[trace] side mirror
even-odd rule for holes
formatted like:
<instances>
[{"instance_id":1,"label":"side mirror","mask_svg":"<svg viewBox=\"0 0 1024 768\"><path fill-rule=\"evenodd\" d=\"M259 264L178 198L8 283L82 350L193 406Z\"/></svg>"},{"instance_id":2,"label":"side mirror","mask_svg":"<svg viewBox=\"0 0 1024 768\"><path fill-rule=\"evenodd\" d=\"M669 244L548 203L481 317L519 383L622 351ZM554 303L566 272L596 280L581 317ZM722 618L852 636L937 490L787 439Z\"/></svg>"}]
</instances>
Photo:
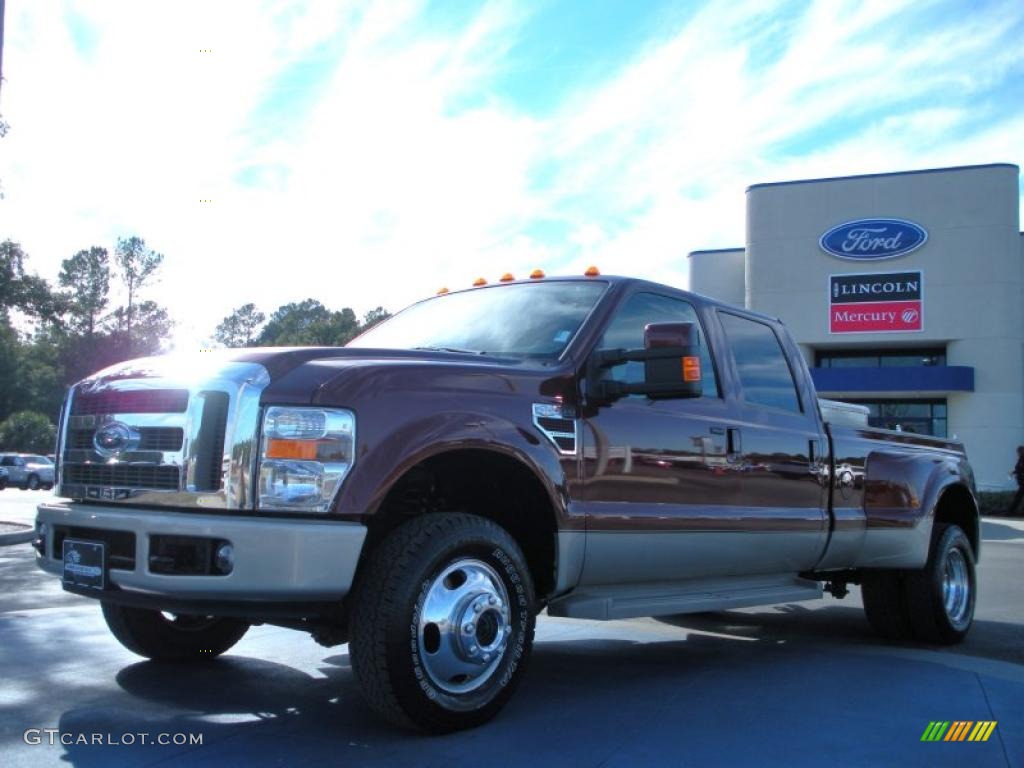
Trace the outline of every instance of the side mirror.
<instances>
[{"instance_id":1,"label":"side mirror","mask_svg":"<svg viewBox=\"0 0 1024 768\"><path fill-rule=\"evenodd\" d=\"M605 350L594 353L590 361L589 388L598 400L613 400L629 394L642 394L654 399L701 397L702 393L702 380L697 329L693 323L653 323L645 326L644 335L645 348L641 350ZM601 379L601 370L629 361L644 362L644 382L630 383Z\"/></svg>"},{"instance_id":2,"label":"side mirror","mask_svg":"<svg viewBox=\"0 0 1024 768\"><path fill-rule=\"evenodd\" d=\"M645 383L648 389L648 395L653 398L690 397L700 397L702 393L702 375L699 351L699 337L695 326L692 322L650 323L644 329L645 350L658 354L645 360Z\"/></svg>"}]
</instances>

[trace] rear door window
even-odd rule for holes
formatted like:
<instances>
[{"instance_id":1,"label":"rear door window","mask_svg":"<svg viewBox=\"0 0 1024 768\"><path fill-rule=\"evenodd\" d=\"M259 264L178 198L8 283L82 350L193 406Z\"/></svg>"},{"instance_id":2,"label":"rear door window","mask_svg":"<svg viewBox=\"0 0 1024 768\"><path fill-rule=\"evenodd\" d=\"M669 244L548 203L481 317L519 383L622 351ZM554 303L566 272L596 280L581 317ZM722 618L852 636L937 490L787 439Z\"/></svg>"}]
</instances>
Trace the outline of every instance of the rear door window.
<instances>
[{"instance_id":1,"label":"rear door window","mask_svg":"<svg viewBox=\"0 0 1024 768\"><path fill-rule=\"evenodd\" d=\"M742 389L743 398L746 403L800 413L800 402L793 374L778 338L772 328L767 324L721 311L720 316L726 335Z\"/></svg>"}]
</instances>

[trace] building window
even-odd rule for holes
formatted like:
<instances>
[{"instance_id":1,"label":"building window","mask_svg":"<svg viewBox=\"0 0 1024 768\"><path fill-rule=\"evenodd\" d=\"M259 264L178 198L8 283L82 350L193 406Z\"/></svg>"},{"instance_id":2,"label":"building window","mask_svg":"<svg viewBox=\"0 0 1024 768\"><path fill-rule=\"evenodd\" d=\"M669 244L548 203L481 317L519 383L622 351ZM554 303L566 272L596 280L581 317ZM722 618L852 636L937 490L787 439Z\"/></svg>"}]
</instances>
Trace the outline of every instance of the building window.
<instances>
[{"instance_id":1,"label":"building window","mask_svg":"<svg viewBox=\"0 0 1024 768\"><path fill-rule=\"evenodd\" d=\"M871 426L888 429L898 429L905 432L943 437L947 437L947 404L945 399L919 400L868 400L848 399L847 402L865 405L869 408L869 422Z\"/></svg>"},{"instance_id":2,"label":"building window","mask_svg":"<svg viewBox=\"0 0 1024 768\"><path fill-rule=\"evenodd\" d=\"M938 348L908 349L897 349L884 351L832 350L821 350L816 352L816 366L820 368L877 367L901 367L946 366L946 352L944 348Z\"/></svg>"}]
</instances>

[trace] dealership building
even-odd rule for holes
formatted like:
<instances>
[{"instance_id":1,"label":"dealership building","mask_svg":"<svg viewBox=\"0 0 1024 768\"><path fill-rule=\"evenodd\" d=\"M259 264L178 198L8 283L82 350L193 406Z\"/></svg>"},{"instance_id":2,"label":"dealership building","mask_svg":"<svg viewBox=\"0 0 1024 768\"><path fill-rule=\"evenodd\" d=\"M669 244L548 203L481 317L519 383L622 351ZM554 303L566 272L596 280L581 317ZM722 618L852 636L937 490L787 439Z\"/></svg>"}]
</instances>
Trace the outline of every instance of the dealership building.
<instances>
[{"instance_id":1,"label":"dealership building","mask_svg":"<svg viewBox=\"0 0 1024 768\"><path fill-rule=\"evenodd\" d=\"M965 443L980 490L1010 489L1016 446L1024 443L1024 238L1020 232L1018 167L1009 163L760 184L748 188L745 248L695 251L689 255L691 290L783 319L802 348L821 397L865 404L873 425L960 439Z\"/></svg>"}]
</instances>

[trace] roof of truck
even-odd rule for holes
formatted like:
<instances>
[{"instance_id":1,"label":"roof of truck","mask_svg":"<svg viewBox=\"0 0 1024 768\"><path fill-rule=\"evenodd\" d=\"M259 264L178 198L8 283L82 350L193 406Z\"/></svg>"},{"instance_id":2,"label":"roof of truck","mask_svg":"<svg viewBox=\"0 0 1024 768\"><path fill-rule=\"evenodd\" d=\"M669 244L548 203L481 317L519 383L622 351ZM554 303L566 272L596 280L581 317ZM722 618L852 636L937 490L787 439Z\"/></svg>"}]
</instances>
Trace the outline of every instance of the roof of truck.
<instances>
[{"instance_id":1,"label":"roof of truck","mask_svg":"<svg viewBox=\"0 0 1024 768\"><path fill-rule=\"evenodd\" d=\"M704 303L731 310L738 310L749 316L759 318L771 322L782 322L779 318L727 303L711 297L671 285L642 278L619 275L598 274L593 276L581 275L553 275L540 278L531 278L504 280L449 290L445 288L438 291L438 296L518 284L529 284L560 281L584 282L603 281L612 286L631 286L648 287L653 290L670 290L696 299ZM429 300L435 296L422 300Z\"/></svg>"}]
</instances>

